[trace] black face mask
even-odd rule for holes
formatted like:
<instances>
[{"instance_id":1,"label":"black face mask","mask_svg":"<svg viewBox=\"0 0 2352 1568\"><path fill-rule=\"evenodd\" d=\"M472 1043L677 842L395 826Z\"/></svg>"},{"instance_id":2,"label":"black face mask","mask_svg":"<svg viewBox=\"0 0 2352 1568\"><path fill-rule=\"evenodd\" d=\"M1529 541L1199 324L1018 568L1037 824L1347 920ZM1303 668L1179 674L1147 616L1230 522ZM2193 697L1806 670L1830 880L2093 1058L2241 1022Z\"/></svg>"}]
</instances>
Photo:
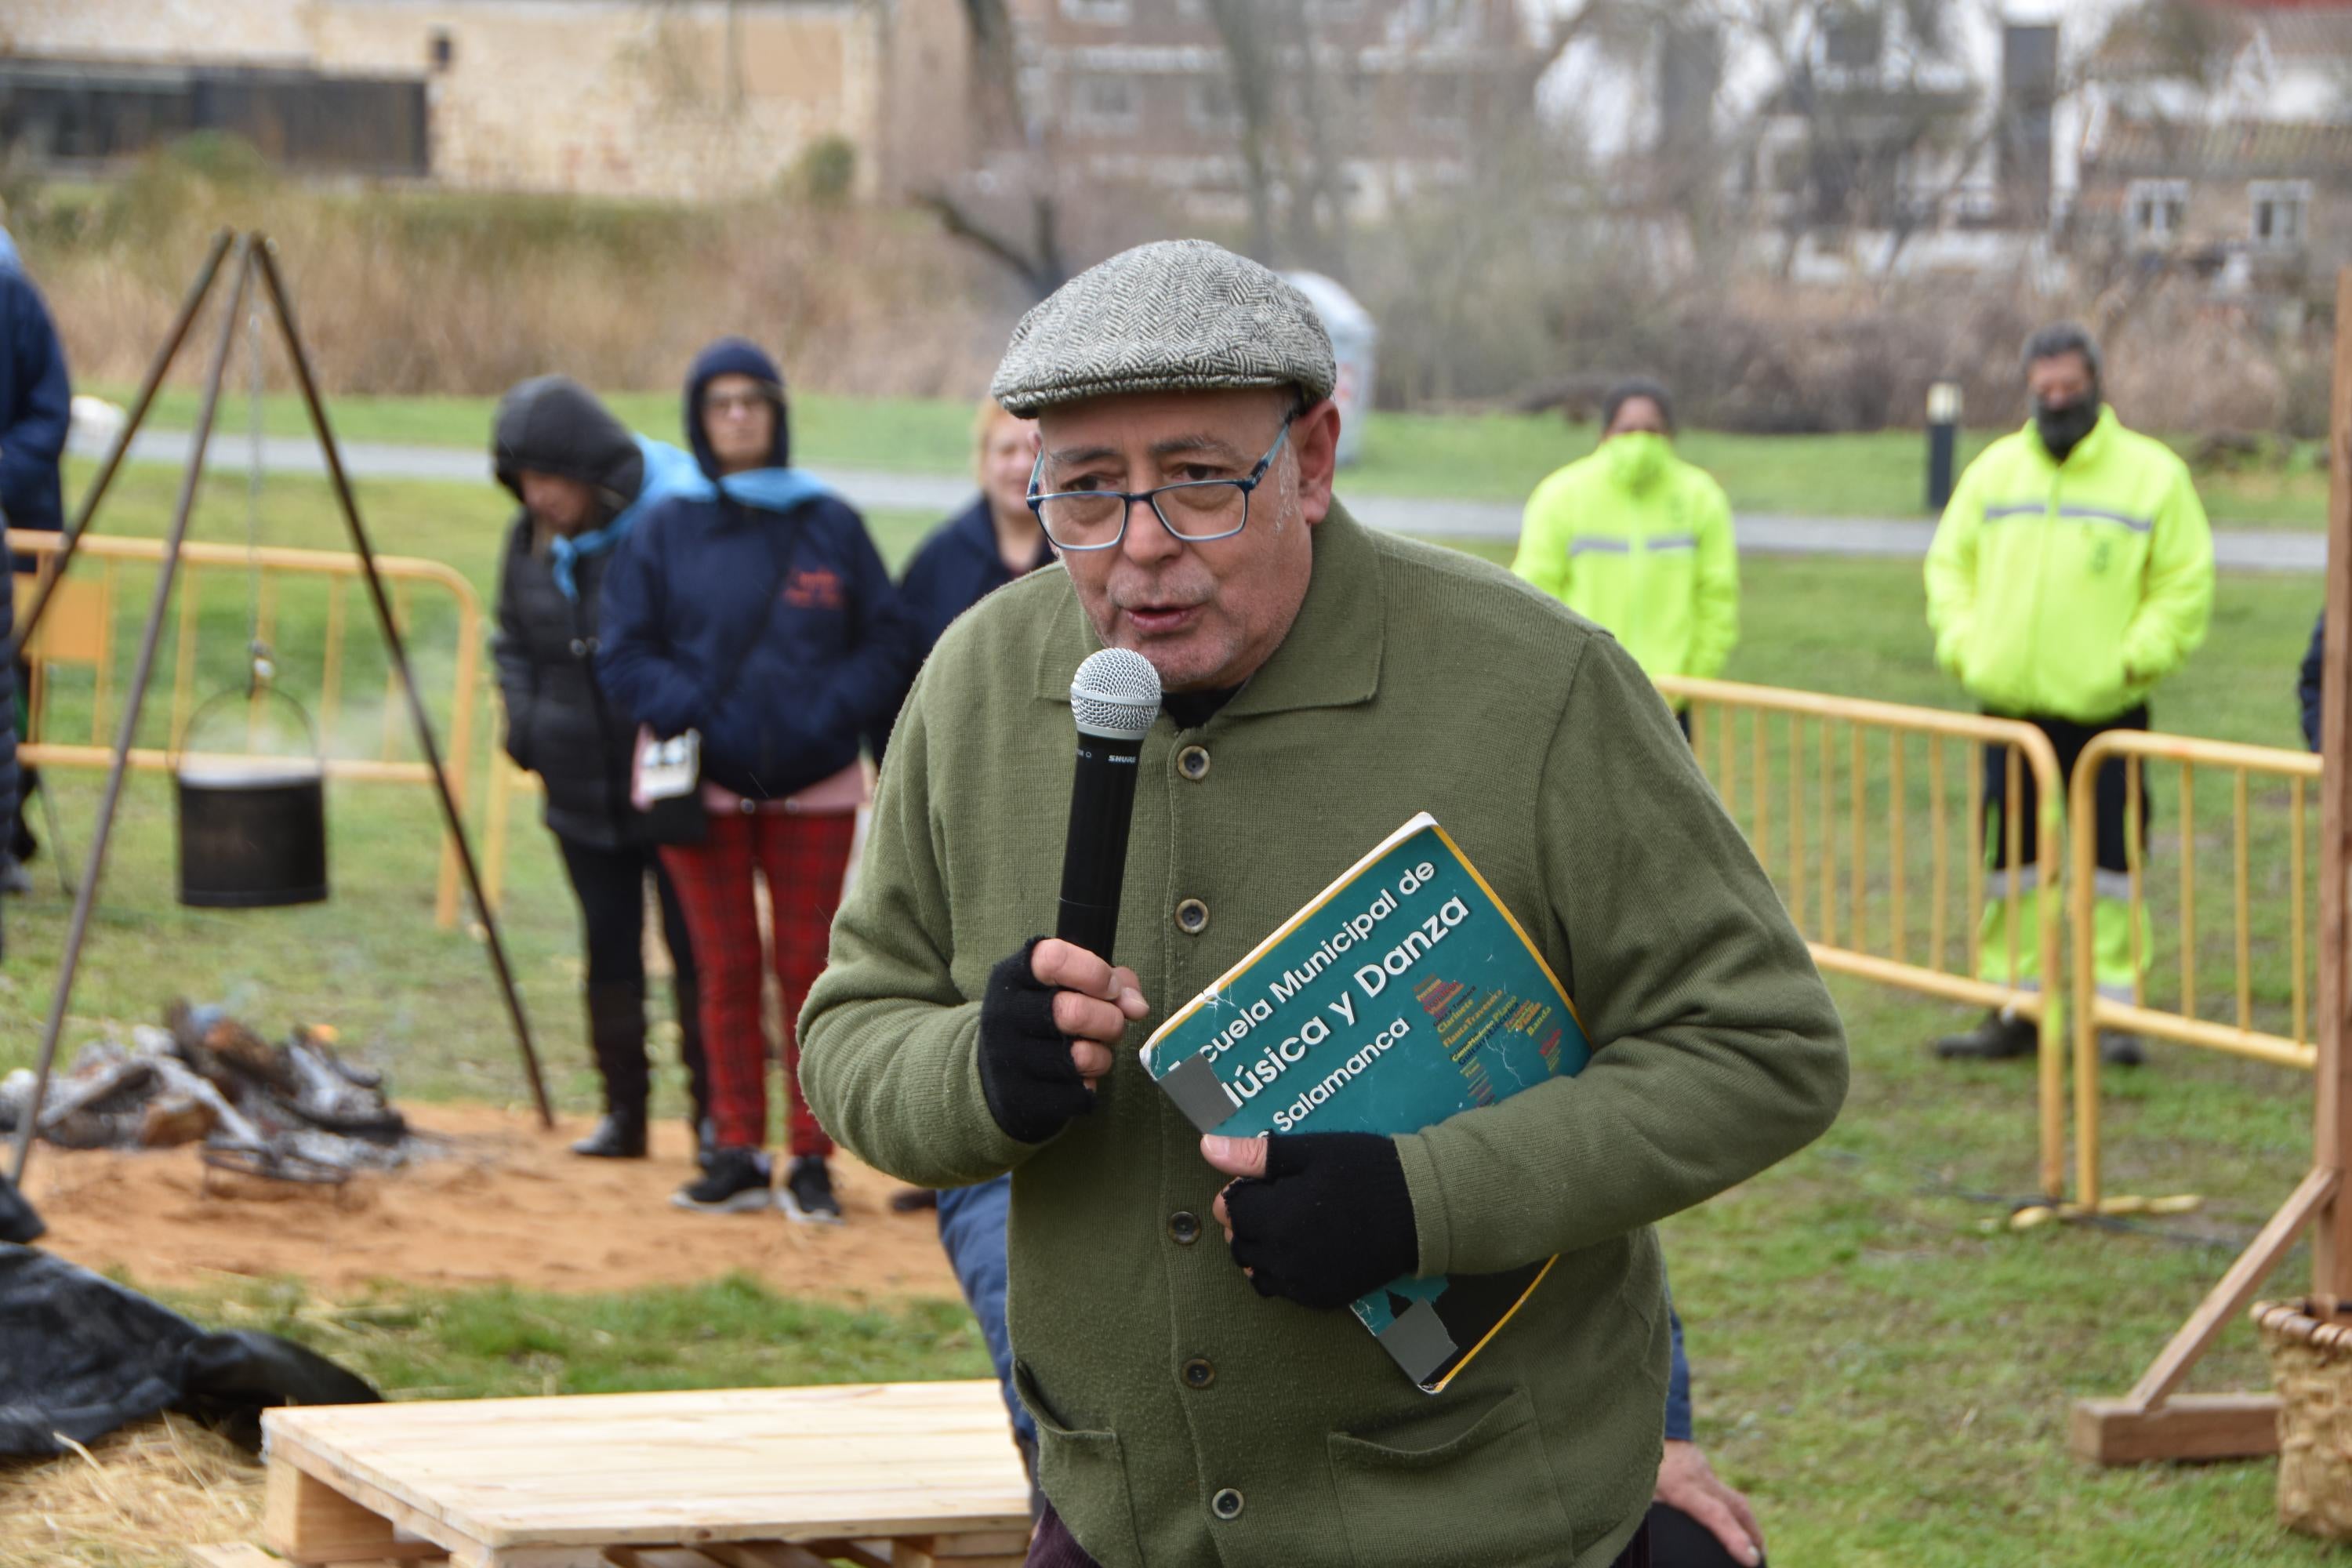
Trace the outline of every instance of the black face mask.
<instances>
[{"instance_id":1,"label":"black face mask","mask_svg":"<svg viewBox=\"0 0 2352 1568\"><path fill-rule=\"evenodd\" d=\"M2092 392L2073 402L2054 407L2037 402L2034 407L2034 422L2041 439L2053 459L2063 464L2075 446L2095 427L2101 406L2099 396Z\"/></svg>"}]
</instances>

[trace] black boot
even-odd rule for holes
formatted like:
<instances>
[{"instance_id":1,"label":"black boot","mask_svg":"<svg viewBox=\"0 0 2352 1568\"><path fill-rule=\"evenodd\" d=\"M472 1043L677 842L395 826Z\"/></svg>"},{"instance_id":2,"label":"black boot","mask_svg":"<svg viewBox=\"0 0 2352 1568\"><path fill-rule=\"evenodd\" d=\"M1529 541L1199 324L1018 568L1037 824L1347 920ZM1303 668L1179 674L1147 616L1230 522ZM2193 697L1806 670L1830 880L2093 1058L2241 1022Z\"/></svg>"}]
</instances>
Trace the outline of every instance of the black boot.
<instances>
[{"instance_id":1,"label":"black boot","mask_svg":"<svg viewBox=\"0 0 2352 1568\"><path fill-rule=\"evenodd\" d=\"M2039 1027L2032 1019L2006 1015L1997 1010L1990 1013L1973 1031L1939 1037L1933 1044L1934 1054L1940 1058L1993 1060L2034 1056L2039 1045Z\"/></svg>"},{"instance_id":2,"label":"black boot","mask_svg":"<svg viewBox=\"0 0 2352 1568\"><path fill-rule=\"evenodd\" d=\"M592 982L585 990L591 1042L604 1089L605 1115L593 1133L571 1146L574 1153L594 1158L641 1159L647 1153L648 1070L645 1047L645 986L642 979L624 982Z\"/></svg>"},{"instance_id":3,"label":"black boot","mask_svg":"<svg viewBox=\"0 0 2352 1568\"><path fill-rule=\"evenodd\" d=\"M698 984L692 974L679 974L673 977L674 998L680 1032L680 1058L687 1075L689 1098L688 1123L698 1168L705 1168L716 1144L714 1125L710 1117L709 1077L699 1013Z\"/></svg>"}]
</instances>

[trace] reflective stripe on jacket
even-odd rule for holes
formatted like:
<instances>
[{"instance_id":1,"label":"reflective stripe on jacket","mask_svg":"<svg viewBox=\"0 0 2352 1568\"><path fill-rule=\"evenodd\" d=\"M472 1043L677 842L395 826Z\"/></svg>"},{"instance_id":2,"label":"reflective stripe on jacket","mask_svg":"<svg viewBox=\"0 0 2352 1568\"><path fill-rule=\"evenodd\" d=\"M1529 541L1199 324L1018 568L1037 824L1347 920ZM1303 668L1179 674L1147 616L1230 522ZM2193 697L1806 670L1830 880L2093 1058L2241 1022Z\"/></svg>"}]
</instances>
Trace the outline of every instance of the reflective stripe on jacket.
<instances>
[{"instance_id":1,"label":"reflective stripe on jacket","mask_svg":"<svg viewBox=\"0 0 2352 1568\"><path fill-rule=\"evenodd\" d=\"M2203 639L2210 619L2215 577L2210 526L2184 462L2161 443L2126 429L2109 408L2063 464L2053 462L2032 426L1994 441L1962 475L1926 559L1926 586L1938 662L1990 710L2098 722L2140 704L2158 680L2176 670Z\"/></svg>"},{"instance_id":2,"label":"reflective stripe on jacket","mask_svg":"<svg viewBox=\"0 0 2352 1568\"><path fill-rule=\"evenodd\" d=\"M1536 489L1527 505L1513 573L1613 634L1649 676L1716 677L1725 666L1738 636L1738 566L1729 505L1722 489L1704 470L1672 458L1654 482L1637 491L1620 485L1598 451L1553 473Z\"/></svg>"}]
</instances>

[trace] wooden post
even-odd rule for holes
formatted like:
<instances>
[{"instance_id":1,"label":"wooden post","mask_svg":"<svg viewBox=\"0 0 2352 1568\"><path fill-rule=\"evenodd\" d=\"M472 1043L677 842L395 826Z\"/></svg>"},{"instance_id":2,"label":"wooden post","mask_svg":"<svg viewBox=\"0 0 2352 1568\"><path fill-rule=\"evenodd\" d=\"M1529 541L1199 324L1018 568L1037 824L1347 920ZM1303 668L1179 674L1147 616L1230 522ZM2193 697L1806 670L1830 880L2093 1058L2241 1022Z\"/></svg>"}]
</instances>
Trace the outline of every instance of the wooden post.
<instances>
[{"instance_id":1,"label":"wooden post","mask_svg":"<svg viewBox=\"0 0 2352 1568\"><path fill-rule=\"evenodd\" d=\"M2072 1425L2072 1447L2080 1458L2101 1464L2242 1457L2276 1452L2275 1400L2267 1395L2174 1396L2192 1365L2230 1324L2242 1317L2258 1289L2307 1224L2313 1231L2313 1315L2326 1322L2352 1300L2352 1194L2346 1191L2346 1160L2352 1145L2352 984L2347 984L2347 944L2352 942L2352 266L2338 273L2328 457L2330 483L2323 656L2320 902L2313 1166L2293 1194L2123 1399L2078 1401Z\"/></svg>"},{"instance_id":2,"label":"wooden post","mask_svg":"<svg viewBox=\"0 0 2352 1568\"><path fill-rule=\"evenodd\" d=\"M2314 1166L2337 1175L2335 1191L2316 1214L2313 1238L2315 1315L2326 1321L2352 1294L2352 1199L2344 1191L2342 1177L2352 1140L2347 1133L2352 1101L2347 1079L2352 1058L2347 1052L2347 942L2352 934L2347 875L2352 868L2352 267L2339 271L2328 448L2330 480L2322 704L2322 826Z\"/></svg>"}]
</instances>

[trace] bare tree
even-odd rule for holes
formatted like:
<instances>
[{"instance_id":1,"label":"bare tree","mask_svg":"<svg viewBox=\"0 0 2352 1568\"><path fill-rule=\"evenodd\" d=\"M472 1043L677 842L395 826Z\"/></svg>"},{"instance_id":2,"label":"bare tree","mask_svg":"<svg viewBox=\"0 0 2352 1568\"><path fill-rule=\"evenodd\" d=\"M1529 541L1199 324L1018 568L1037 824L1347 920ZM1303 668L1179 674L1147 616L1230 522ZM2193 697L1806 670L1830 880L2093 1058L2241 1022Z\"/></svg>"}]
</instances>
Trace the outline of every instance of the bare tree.
<instances>
[{"instance_id":1,"label":"bare tree","mask_svg":"<svg viewBox=\"0 0 2352 1568\"><path fill-rule=\"evenodd\" d=\"M1033 300L1044 300L1071 276L1065 241L1057 175L1052 156L1039 132L1040 119L1024 100L1017 37L1007 0L961 0L962 16L971 45L970 68L974 140L996 166L988 171L993 184L1009 188L998 206L1017 213L1027 234L979 209L979 204L939 183L916 194L916 202L935 214L949 233L972 246L1016 278Z\"/></svg>"}]
</instances>

